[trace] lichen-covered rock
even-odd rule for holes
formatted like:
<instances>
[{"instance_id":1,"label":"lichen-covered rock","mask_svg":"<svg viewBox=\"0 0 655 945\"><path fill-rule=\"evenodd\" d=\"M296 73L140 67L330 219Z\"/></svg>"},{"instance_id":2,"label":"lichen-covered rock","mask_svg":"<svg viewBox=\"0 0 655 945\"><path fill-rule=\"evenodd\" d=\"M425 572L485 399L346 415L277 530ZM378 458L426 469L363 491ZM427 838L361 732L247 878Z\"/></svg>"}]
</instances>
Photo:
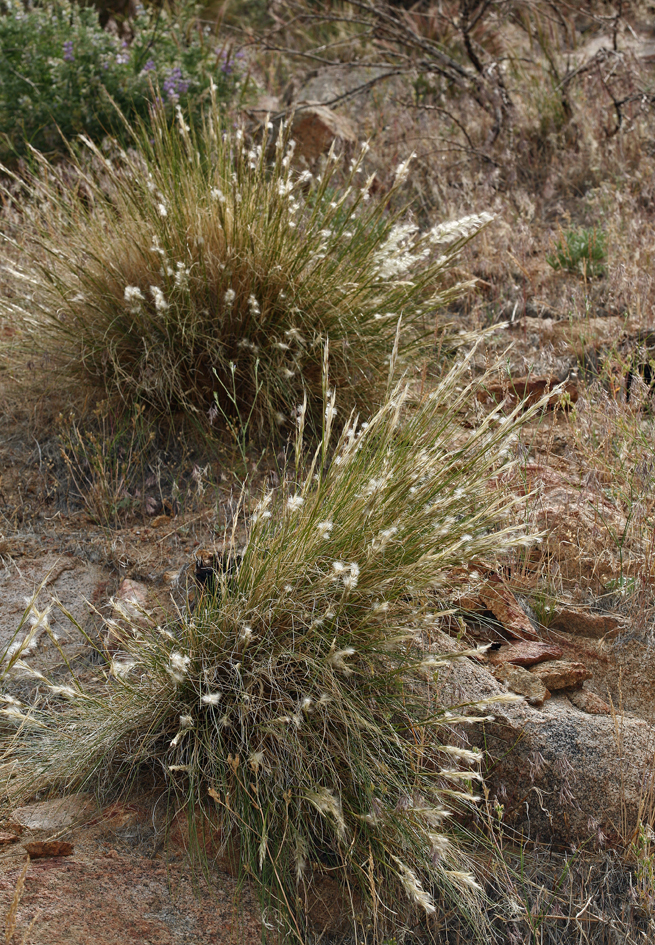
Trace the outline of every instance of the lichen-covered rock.
<instances>
[{"instance_id":1,"label":"lichen-covered rock","mask_svg":"<svg viewBox=\"0 0 655 945\"><path fill-rule=\"evenodd\" d=\"M550 693L547 687L539 678L523 667L508 663L504 663L493 668L493 672L496 679L504 683L513 692L524 696L530 705L538 707L543 705L544 701L550 697Z\"/></svg>"},{"instance_id":2,"label":"lichen-covered rock","mask_svg":"<svg viewBox=\"0 0 655 945\"><path fill-rule=\"evenodd\" d=\"M568 693L568 697L572 704L585 713L595 715L605 715L610 714L610 707L600 696L588 689L582 688Z\"/></svg>"},{"instance_id":3,"label":"lichen-covered rock","mask_svg":"<svg viewBox=\"0 0 655 945\"><path fill-rule=\"evenodd\" d=\"M592 674L585 665L579 662L572 662L561 660L550 660L531 667L529 672L540 679L551 692L581 685L585 680L591 678Z\"/></svg>"}]
</instances>

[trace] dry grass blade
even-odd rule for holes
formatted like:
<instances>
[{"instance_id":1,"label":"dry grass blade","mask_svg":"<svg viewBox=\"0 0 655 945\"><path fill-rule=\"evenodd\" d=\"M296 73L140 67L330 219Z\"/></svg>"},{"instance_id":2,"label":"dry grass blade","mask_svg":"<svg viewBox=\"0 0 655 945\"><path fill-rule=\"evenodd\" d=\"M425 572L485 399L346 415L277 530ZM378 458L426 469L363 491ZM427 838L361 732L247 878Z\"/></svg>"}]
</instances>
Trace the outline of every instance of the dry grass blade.
<instances>
[{"instance_id":1,"label":"dry grass blade","mask_svg":"<svg viewBox=\"0 0 655 945\"><path fill-rule=\"evenodd\" d=\"M26 877L30 864L30 858L28 855L25 864L17 879L13 897L6 915L4 941L5 945L9 945L16 931L17 921L17 915L24 890ZM30 930L33 924L32 922Z\"/></svg>"}]
</instances>

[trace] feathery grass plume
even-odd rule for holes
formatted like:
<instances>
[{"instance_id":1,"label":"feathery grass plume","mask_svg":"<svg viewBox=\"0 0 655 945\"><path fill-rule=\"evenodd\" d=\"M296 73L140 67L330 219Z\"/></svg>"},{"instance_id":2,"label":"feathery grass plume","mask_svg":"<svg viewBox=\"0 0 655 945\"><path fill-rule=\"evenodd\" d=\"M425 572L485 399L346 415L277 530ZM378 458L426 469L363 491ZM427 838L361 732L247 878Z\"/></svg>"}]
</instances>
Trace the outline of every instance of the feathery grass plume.
<instances>
[{"instance_id":1,"label":"feathery grass plume","mask_svg":"<svg viewBox=\"0 0 655 945\"><path fill-rule=\"evenodd\" d=\"M500 424L496 412L471 431L456 420L474 399L477 382L468 382L467 363L459 363L431 394L418 403L403 386L392 389L378 412L366 424L351 415L334 444L329 443L332 412L327 409L323 439L314 455L303 453L299 431L297 474L266 497L248 521L248 537L237 568L216 575L215 592L202 594L195 608L162 629L145 612L136 625L114 623L111 634L125 653L112 662L104 687L93 689L73 679L76 696L50 688L53 702L6 715L2 765L4 795L15 804L37 791L123 786L145 768L158 770L187 805L194 837L212 831L224 848L236 850L243 868L259 883L269 908L278 912L296 938L302 940L304 893L326 868L378 912L378 928L411 918L428 921L436 900L445 896L477 922L480 891L471 872L465 829L450 817L473 807L479 753L448 746L448 727L474 721L494 708L487 703L455 706L440 703L434 681L440 667L474 653L436 653L431 635L449 598L451 570L478 555L492 558L526 538L502 518L514 500L498 485L516 429L539 405Z\"/></svg>"},{"instance_id":2,"label":"feathery grass plume","mask_svg":"<svg viewBox=\"0 0 655 945\"><path fill-rule=\"evenodd\" d=\"M29 197L25 215L34 215L32 235L13 245L22 263L1 268L13 287L1 302L1 312L21 324L34 349L48 352L48 363L128 405L138 400L165 412L181 408L216 418L217 410L226 418L274 430L293 423L292 412L307 390L310 421L320 409L323 344L330 342L333 376L344 405L380 403L398 320L402 314L403 351L422 339L434 342L437 311L459 288L446 288L443 276L456 253L492 216L485 213L452 226L421 233L404 211L393 213L399 182L380 200L368 199L373 178L362 180L365 146L340 187L336 183L337 158L332 152L319 176L293 168L293 144L288 127L272 142L266 129L260 143L247 143L241 130L224 131L222 113L216 101L207 106L202 127L190 129L180 108L172 124L162 110L153 110L151 126L134 129L135 151L112 161L87 140L95 173L72 157L78 184L72 186L40 155L34 153L35 173L25 184Z\"/></svg>"}]
</instances>

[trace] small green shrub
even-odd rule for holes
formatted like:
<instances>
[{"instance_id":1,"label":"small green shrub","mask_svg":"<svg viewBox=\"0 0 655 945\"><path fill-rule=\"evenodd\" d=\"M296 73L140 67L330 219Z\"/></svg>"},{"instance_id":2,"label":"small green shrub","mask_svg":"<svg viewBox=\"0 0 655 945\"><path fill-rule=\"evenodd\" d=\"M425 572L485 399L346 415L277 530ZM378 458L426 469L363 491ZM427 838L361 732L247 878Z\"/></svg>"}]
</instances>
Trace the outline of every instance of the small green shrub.
<instances>
[{"instance_id":1,"label":"small green shrub","mask_svg":"<svg viewBox=\"0 0 655 945\"><path fill-rule=\"evenodd\" d=\"M231 100L242 82L239 64L197 20L197 8L184 1L171 8L145 9L140 5L130 27L134 38L129 42L100 28L97 9L63 0L52 0L26 8L20 0L0 0L0 156L25 153L28 144L42 151L65 148L64 140L83 133L99 142L107 134L123 134L124 128L110 96L128 118L146 117L158 87L165 108L170 114L177 103L194 110L213 80L220 100Z\"/></svg>"},{"instance_id":2,"label":"small green shrub","mask_svg":"<svg viewBox=\"0 0 655 945\"><path fill-rule=\"evenodd\" d=\"M30 708L4 696L3 795L13 805L38 791L95 787L105 793L132 783L140 771L158 772L189 812L191 840L234 852L243 870L260 884L270 917L278 915L294 940L303 941L305 898L323 868L342 883L346 903L364 902L364 922L376 915L371 942L435 912L435 898L444 897L475 923L480 901L464 830L451 815L472 810L479 752L452 744L452 729L489 711L489 702L517 698L505 695L462 707L442 704L436 679L440 668L468 653L444 654L432 642L452 588L452 570L477 556L488 560L527 540L511 526L500 524L514 499L500 487L518 424L543 404L499 423L492 414L474 430L461 428L456 418L471 407L477 387L468 382L468 363L458 365L422 403L412 402L406 389L396 388L368 423L351 416L333 447L334 391L326 390L324 432L315 455L303 453L302 413L296 443L296 466L276 492L264 495L247 519L247 544L216 572L216 588L201 595L195 609L162 626L144 612L136 622L132 611L110 625L115 646L104 684L40 679L41 703ZM35 675L26 661L32 633L20 627L6 654L5 688L10 694L12 674Z\"/></svg>"},{"instance_id":3,"label":"small green shrub","mask_svg":"<svg viewBox=\"0 0 655 945\"><path fill-rule=\"evenodd\" d=\"M24 265L5 268L14 297L0 302L9 318L20 322L36 347L72 376L129 405L138 400L166 413L181 408L212 419L220 415L247 418L251 429L292 426L295 409L307 393L309 415L320 430L323 349L329 342L333 376L346 405L380 403L399 323L402 319L401 352L424 340L434 346L439 307L459 291L443 284L454 255L491 216L483 213L421 233L413 222L388 210L408 169L399 167L395 185L381 202L368 198L372 180L360 179L362 155L354 161L343 187L337 187L333 154L319 176L292 167L293 142L282 132L273 148L267 139L248 146L241 131L223 133L221 108L215 98L197 134L185 124L181 108L173 125L161 110L154 111L151 127L140 134L138 153L111 161L94 149L100 171L95 178L78 165L80 187L70 187L42 158L40 173L29 183L29 211L37 217L32 238L14 246Z\"/></svg>"},{"instance_id":4,"label":"small green shrub","mask_svg":"<svg viewBox=\"0 0 655 945\"><path fill-rule=\"evenodd\" d=\"M606 250L606 238L603 232L595 228L568 229L565 233L561 233L555 247L555 252L547 257L548 264L556 271L561 270L582 275L586 278L599 277L604 275L607 255Z\"/></svg>"}]
</instances>

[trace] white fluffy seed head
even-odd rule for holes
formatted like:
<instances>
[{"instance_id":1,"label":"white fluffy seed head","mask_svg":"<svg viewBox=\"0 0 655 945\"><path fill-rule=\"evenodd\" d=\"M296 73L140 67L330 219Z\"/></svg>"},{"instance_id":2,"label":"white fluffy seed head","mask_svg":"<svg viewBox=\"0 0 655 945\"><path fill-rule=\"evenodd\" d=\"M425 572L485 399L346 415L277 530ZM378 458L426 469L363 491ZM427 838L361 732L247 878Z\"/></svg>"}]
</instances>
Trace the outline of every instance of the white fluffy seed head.
<instances>
[{"instance_id":1,"label":"white fluffy seed head","mask_svg":"<svg viewBox=\"0 0 655 945\"><path fill-rule=\"evenodd\" d=\"M206 706L216 706L220 701L222 696L222 692L216 692L212 693L206 693L202 695L201 699L201 703Z\"/></svg>"},{"instance_id":2,"label":"white fluffy seed head","mask_svg":"<svg viewBox=\"0 0 655 945\"><path fill-rule=\"evenodd\" d=\"M154 301L157 312L161 314L165 312L169 307L162 290L157 286L150 286L150 291Z\"/></svg>"},{"instance_id":3,"label":"white fluffy seed head","mask_svg":"<svg viewBox=\"0 0 655 945\"><path fill-rule=\"evenodd\" d=\"M126 286L124 292L124 300L130 304L133 304L139 302L144 301L144 297L140 289L135 286Z\"/></svg>"},{"instance_id":4,"label":"white fluffy seed head","mask_svg":"<svg viewBox=\"0 0 655 945\"><path fill-rule=\"evenodd\" d=\"M432 898L426 890L424 890L420 881L414 872L407 865L397 858L393 857L399 868L399 877L409 899L424 909L427 915L436 913L436 908Z\"/></svg>"}]
</instances>

